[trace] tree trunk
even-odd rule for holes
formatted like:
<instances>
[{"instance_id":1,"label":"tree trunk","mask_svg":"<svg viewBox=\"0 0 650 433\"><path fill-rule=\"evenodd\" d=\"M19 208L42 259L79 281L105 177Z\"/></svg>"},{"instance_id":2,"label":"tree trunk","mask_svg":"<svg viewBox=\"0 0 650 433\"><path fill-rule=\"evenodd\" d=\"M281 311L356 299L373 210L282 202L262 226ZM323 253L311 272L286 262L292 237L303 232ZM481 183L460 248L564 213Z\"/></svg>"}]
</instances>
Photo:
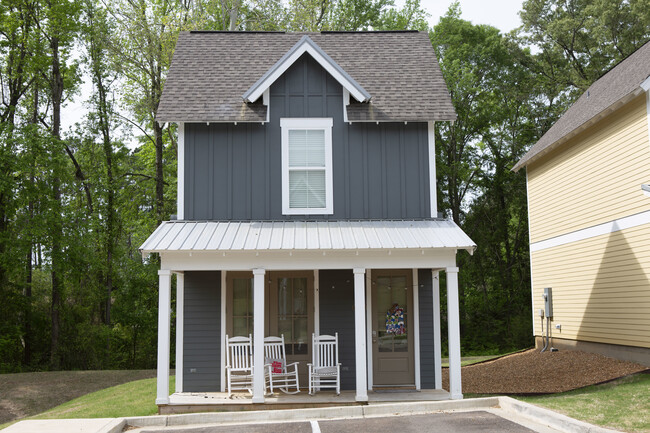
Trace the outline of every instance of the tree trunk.
<instances>
[{"instance_id":1,"label":"tree trunk","mask_svg":"<svg viewBox=\"0 0 650 433\"><path fill-rule=\"evenodd\" d=\"M62 281L61 280L62 250L60 237L62 232L62 226L60 209L61 205L61 199L60 180L57 173L54 173L53 185L52 189L53 193L54 204L52 224L51 228L52 240L51 263L52 268L51 273L52 284L51 303L51 345L50 362L51 368L57 370L60 366L59 341ZM52 137L56 143L60 142L61 107L63 91L63 77L60 69L59 50L59 37L53 36L50 43L52 58L52 69L51 86L53 115L52 120ZM57 170L57 166L52 169Z\"/></svg>"}]
</instances>

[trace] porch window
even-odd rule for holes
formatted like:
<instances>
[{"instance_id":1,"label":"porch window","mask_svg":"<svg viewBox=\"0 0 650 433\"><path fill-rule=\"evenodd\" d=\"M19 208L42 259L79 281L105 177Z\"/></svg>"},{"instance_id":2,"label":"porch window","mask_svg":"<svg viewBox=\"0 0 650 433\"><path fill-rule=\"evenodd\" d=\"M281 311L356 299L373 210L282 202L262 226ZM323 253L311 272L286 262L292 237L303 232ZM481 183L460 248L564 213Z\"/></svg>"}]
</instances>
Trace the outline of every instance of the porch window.
<instances>
[{"instance_id":1,"label":"porch window","mask_svg":"<svg viewBox=\"0 0 650 433\"><path fill-rule=\"evenodd\" d=\"M283 214L333 214L332 149L332 118L282 118L281 122L282 136L282 186L283 190L282 199Z\"/></svg>"},{"instance_id":2,"label":"porch window","mask_svg":"<svg viewBox=\"0 0 650 433\"><path fill-rule=\"evenodd\" d=\"M253 291L251 278L232 278L232 336L247 336L253 333L253 325L254 321L253 312Z\"/></svg>"},{"instance_id":3,"label":"porch window","mask_svg":"<svg viewBox=\"0 0 650 433\"><path fill-rule=\"evenodd\" d=\"M278 334L284 334L287 355L308 354L309 331L308 320L308 293L307 278L293 277L295 278L278 278Z\"/></svg>"}]
</instances>

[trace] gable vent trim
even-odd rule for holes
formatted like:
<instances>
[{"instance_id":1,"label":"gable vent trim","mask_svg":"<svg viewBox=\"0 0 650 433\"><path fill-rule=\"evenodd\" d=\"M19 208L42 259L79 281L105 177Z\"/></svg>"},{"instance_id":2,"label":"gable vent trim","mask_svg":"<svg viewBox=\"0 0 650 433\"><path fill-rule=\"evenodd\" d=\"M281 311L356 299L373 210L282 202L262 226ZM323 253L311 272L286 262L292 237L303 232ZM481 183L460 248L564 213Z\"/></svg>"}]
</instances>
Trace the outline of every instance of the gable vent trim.
<instances>
[{"instance_id":1,"label":"gable vent trim","mask_svg":"<svg viewBox=\"0 0 650 433\"><path fill-rule=\"evenodd\" d=\"M304 35L297 43L274 64L253 86L246 91L242 97L247 102L253 102L259 99L269 87L294 63L306 52L310 54L319 64L357 100L361 102L367 102L371 99L371 95L326 53L308 36Z\"/></svg>"}]
</instances>

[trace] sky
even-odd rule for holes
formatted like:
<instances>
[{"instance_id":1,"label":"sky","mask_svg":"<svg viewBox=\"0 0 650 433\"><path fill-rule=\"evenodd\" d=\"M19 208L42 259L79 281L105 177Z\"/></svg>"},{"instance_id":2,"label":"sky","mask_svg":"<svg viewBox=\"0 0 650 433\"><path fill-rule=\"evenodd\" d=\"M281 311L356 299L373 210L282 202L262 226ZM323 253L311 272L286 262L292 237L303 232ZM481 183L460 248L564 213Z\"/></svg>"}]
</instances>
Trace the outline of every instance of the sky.
<instances>
[{"instance_id":1,"label":"sky","mask_svg":"<svg viewBox=\"0 0 650 433\"><path fill-rule=\"evenodd\" d=\"M461 9L461 18L470 21L474 24L489 24L499 29L504 33L522 25L518 13L521 9L523 0L459 0ZM426 10L431 16L429 20L430 26L436 25L440 17L446 13L453 0L420 0L422 8ZM404 2L404 0L396 0L396 5L401 6Z\"/></svg>"},{"instance_id":2,"label":"sky","mask_svg":"<svg viewBox=\"0 0 650 433\"><path fill-rule=\"evenodd\" d=\"M518 13L521 9L523 0L460 0L461 18L470 21L474 24L488 24L498 28L505 33L521 25ZM62 126L64 131L76 123L81 121L87 111L82 101L87 100L92 89L88 77L84 77L86 82L80 87L80 93L75 96L74 101L68 103L63 107L62 118ZM430 14L429 23L431 27L437 24L440 17L446 13L450 5L455 0L420 0L422 8ZM400 7L404 4L405 0L395 0L396 6Z\"/></svg>"}]
</instances>

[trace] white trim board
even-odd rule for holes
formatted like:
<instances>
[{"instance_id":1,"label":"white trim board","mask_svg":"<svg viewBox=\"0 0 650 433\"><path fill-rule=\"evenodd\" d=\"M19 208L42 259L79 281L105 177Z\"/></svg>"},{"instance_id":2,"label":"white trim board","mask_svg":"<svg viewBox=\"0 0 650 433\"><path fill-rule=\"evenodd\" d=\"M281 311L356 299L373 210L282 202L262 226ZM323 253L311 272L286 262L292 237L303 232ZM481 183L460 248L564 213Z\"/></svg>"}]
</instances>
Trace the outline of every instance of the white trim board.
<instances>
[{"instance_id":1,"label":"white trim board","mask_svg":"<svg viewBox=\"0 0 650 433\"><path fill-rule=\"evenodd\" d=\"M221 392L226 392L226 377L225 373L226 357L226 344L225 340L226 332L226 316L227 312L226 305L227 299L226 295L227 275L227 271L223 270L221 272L221 294L220 292L221 300L221 334L220 338L221 342L220 370L221 374L220 379Z\"/></svg>"},{"instance_id":2,"label":"white trim board","mask_svg":"<svg viewBox=\"0 0 650 433\"><path fill-rule=\"evenodd\" d=\"M650 77L644 81L641 86L645 91L646 93L646 112L648 131L649 143L650 145Z\"/></svg>"},{"instance_id":3,"label":"white trim board","mask_svg":"<svg viewBox=\"0 0 650 433\"><path fill-rule=\"evenodd\" d=\"M646 211L640 213L604 223L594 226L551 238L546 240L536 242L530 245L530 253L584 240L630 228L636 227L641 225L650 223L650 211Z\"/></svg>"},{"instance_id":4,"label":"white trim board","mask_svg":"<svg viewBox=\"0 0 650 433\"><path fill-rule=\"evenodd\" d=\"M184 220L184 188L185 156L185 151L184 147L185 139L185 126L183 122L178 122L178 138L177 143L178 147L177 152L177 220Z\"/></svg>"},{"instance_id":5,"label":"white trim board","mask_svg":"<svg viewBox=\"0 0 650 433\"><path fill-rule=\"evenodd\" d=\"M175 357L175 376L176 374L175 391L178 393L183 392L184 372L183 360L184 344L184 273L179 271L176 275L176 334Z\"/></svg>"},{"instance_id":6,"label":"white trim board","mask_svg":"<svg viewBox=\"0 0 650 433\"><path fill-rule=\"evenodd\" d=\"M314 60L318 63L357 100L361 102L368 102L372 96L358 83L326 53L308 36L305 35L249 89L246 92L242 97L246 102L254 102L281 76L306 52L310 54Z\"/></svg>"},{"instance_id":7,"label":"white trim board","mask_svg":"<svg viewBox=\"0 0 650 433\"><path fill-rule=\"evenodd\" d=\"M373 371L374 373L372 350L373 347L372 338L372 278L371 274L372 270L368 268L366 271L366 307L367 351L367 386L368 390L373 390Z\"/></svg>"},{"instance_id":8,"label":"white trim board","mask_svg":"<svg viewBox=\"0 0 650 433\"><path fill-rule=\"evenodd\" d=\"M431 121L428 124L428 141L429 177L430 199L430 210L432 219L437 217L437 201L436 178L436 162L435 139L435 122Z\"/></svg>"},{"instance_id":9,"label":"white trim board","mask_svg":"<svg viewBox=\"0 0 650 433\"><path fill-rule=\"evenodd\" d=\"M414 268L412 271L412 287L413 309L412 313L413 317L414 354L414 372L415 386L417 391L421 390L421 373L420 350L420 329L419 306L419 280L418 269Z\"/></svg>"},{"instance_id":10,"label":"white trim board","mask_svg":"<svg viewBox=\"0 0 650 433\"><path fill-rule=\"evenodd\" d=\"M535 324L536 320L535 313L535 300L533 294L534 282L533 278L532 265L532 254L529 254L529 262L531 289L531 309L532 319L531 324L532 328L532 332L533 338L535 335ZM526 191L527 209L530 210L529 188L529 184L528 167L526 167ZM527 212L528 232L529 244L531 247L531 253L532 251L532 246L530 230L530 211Z\"/></svg>"}]
</instances>

